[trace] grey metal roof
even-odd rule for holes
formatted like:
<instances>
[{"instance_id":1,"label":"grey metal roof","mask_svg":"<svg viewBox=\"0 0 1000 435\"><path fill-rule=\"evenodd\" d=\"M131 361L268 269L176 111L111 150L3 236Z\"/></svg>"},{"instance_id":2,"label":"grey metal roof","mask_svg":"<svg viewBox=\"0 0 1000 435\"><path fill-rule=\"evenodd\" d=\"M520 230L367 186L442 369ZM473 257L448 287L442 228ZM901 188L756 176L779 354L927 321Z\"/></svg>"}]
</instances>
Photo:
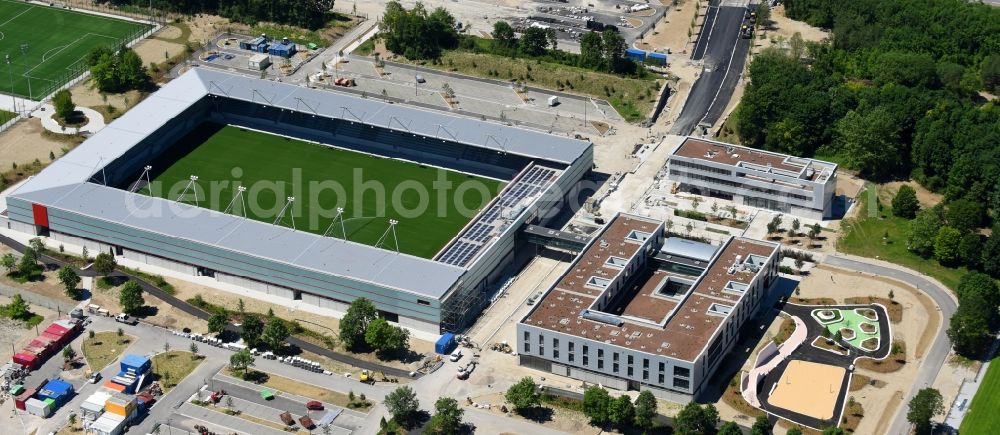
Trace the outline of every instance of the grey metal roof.
<instances>
[{"instance_id":1,"label":"grey metal roof","mask_svg":"<svg viewBox=\"0 0 1000 435\"><path fill-rule=\"evenodd\" d=\"M268 104L292 110L355 121L500 151L569 164L574 162L592 146L588 142L406 106L390 104L349 95L239 76L223 72L194 69L172 81L75 149L17 188L10 196L106 221L309 269L325 274L345 277L440 299L460 278L466 269L421 258L379 249L370 246L293 230L158 198L152 198L89 182L93 175L99 181L101 169L197 101L212 95Z\"/></svg>"},{"instance_id":2,"label":"grey metal roof","mask_svg":"<svg viewBox=\"0 0 1000 435\"><path fill-rule=\"evenodd\" d=\"M661 248L660 251L666 254L680 256L703 261L710 261L719 247L710 244L682 238L676 237L668 237Z\"/></svg>"}]
</instances>

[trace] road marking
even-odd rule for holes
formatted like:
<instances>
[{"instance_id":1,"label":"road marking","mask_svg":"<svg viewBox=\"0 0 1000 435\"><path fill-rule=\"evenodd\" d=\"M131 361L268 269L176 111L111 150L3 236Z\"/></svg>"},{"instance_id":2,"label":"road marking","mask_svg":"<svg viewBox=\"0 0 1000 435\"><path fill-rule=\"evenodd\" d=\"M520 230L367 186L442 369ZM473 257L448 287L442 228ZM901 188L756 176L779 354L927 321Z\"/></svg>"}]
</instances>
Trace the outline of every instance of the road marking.
<instances>
[{"instance_id":1,"label":"road marking","mask_svg":"<svg viewBox=\"0 0 1000 435\"><path fill-rule=\"evenodd\" d=\"M737 32L736 38L725 73L718 89L712 101L706 110L703 116L695 127L697 128L707 117L719 96L732 67L732 65L735 55L736 50L741 40L741 36L739 32ZM740 73L742 76L742 68Z\"/></svg>"}]
</instances>

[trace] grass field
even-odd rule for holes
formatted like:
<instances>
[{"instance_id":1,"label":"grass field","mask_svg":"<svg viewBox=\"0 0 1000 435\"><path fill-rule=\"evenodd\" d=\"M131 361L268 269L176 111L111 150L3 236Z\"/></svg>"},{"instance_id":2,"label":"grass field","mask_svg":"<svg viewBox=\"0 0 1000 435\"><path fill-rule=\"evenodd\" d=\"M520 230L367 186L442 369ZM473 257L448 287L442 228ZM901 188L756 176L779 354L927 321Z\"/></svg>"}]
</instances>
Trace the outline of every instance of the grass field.
<instances>
[{"instance_id":1,"label":"grass field","mask_svg":"<svg viewBox=\"0 0 1000 435\"><path fill-rule=\"evenodd\" d=\"M148 29L148 25L12 0L0 0L0 59L5 59L8 54L13 64L5 65L10 71L0 71L0 92L12 92L17 95L37 99L48 94L85 71L84 57L95 47L121 45L135 38Z\"/></svg>"},{"instance_id":2,"label":"grass field","mask_svg":"<svg viewBox=\"0 0 1000 435\"><path fill-rule=\"evenodd\" d=\"M995 433L994 431L1000 424L1000 415L995 411L1000 410L1000 372L1000 358L995 358L989 367L975 396L972 401L969 409L960 426L960 434L980 434Z\"/></svg>"},{"instance_id":3,"label":"grass field","mask_svg":"<svg viewBox=\"0 0 1000 435\"><path fill-rule=\"evenodd\" d=\"M924 258L907 249L906 240L910 225L910 221L904 218L894 217L890 205L883 203L880 212L870 214L870 203L875 204L870 195L877 197L877 186L869 185L858 197L860 208L858 217L843 222L846 235L839 240L838 250L851 254L873 258L875 257L907 267L936 278L949 288L955 290L961 277L967 273L967 269L945 267L932 258ZM882 239L888 233L888 239Z\"/></svg>"},{"instance_id":4,"label":"grass field","mask_svg":"<svg viewBox=\"0 0 1000 435\"><path fill-rule=\"evenodd\" d=\"M175 200L181 195L191 175L198 175L200 206L222 211L233 201L236 182L246 187L247 217L269 223L274 222L289 195L296 197L292 214L296 229L323 235L332 222L338 206L345 209L345 229L349 240L373 246L389 227L389 219L399 220L396 230L401 252L426 258L432 257L503 187L503 182L406 162L337 149L264 133L215 124L204 124L181 140L172 153L151 163L154 169L161 168L162 173L153 175L152 185L142 192ZM430 188L437 180L445 180L453 185L452 189L439 191ZM292 221L287 212L279 224L291 227ZM343 233L338 222L331 235L342 238ZM455 195L460 187L470 188L465 195ZM187 203L193 203L194 197L189 191L185 196ZM240 206L236 206L233 214L243 215ZM385 246L391 250L395 246L390 239ZM469 212L460 213L459 206Z\"/></svg>"},{"instance_id":5,"label":"grass field","mask_svg":"<svg viewBox=\"0 0 1000 435\"><path fill-rule=\"evenodd\" d=\"M3 110L0 110L0 125L1 125L14 118L17 115L15 113Z\"/></svg>"}]
</instances>

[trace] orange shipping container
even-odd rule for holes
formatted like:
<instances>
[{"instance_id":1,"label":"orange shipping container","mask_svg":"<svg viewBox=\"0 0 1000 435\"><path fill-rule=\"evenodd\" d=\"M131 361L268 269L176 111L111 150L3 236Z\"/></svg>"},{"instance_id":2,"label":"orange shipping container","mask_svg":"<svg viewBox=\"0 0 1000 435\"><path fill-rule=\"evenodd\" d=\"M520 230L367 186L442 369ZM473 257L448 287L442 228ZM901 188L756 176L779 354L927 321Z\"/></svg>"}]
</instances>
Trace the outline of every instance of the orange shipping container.
<instances>
[{"instance_id":1,"label":"orange shipping container","mask_svg":"<svg viewBox=\"0 0 1000 435\"><path fill-rule=\"evenodd\" d=\"M114 414L127 417L133 414L136 410L137 405L134 397L128 396L121 394L116 394L106 400L105 407L105 411Z\"/></svg>"},{"instance_id":2,"label":"orange shipping container","mask_svg":"<svg viewBox=\"0 0 1000 435\"><path fill-rule=\"evenodd\" d=\"M124 392L125 388L126 387L108 380L104 385L105 387L110 389L119 393Z\"/></svg>"}]
</instances>

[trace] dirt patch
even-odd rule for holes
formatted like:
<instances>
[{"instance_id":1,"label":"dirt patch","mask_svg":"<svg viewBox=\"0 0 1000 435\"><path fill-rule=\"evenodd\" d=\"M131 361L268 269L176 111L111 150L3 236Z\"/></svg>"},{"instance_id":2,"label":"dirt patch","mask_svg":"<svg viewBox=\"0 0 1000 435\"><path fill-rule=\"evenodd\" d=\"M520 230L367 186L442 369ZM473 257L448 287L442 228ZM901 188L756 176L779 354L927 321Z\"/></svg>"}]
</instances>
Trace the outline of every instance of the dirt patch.
<instances>
[{"instance_id":1,"label":"dirt patch","mask_svg":"<svg viewBox=\"0 0 1000 435\"><path fill-rule=\"evenodd\" d=\"M207 323L170 305L163 301L145 292L144 297L147 315L140 318L145 322L173 330L180 330L188 327L192 332L207 333ZM91 303L107 309L113 314L122 311L118 301L121 285L107 289L101 289L95 283L92 293Z\"/></svg>"},{"instance_id":2,"label":"dirt patch","mask_svg":"<svg viewBox=\"0 0 1000 435\"><path fill-rule=\"evenodd\" d=\"M676 7L669 10L662 20L658 21L641 41L656 49L668 49L675 53L687 54L691 46L692 36L696 34L697 26L692 31L691 22L695 15L696 1L686 0Z\"/></svg>"},{"instance_id":3,"label":"dirt patch","mask_svg":"<svg viewBox=\"0 0 1000 435\"><path fill-rule=\"evenodd\" d=\"M891 323L900 323L903 319L903 306L899 303L885 298L868 296L870 297L852 297L844 299L845 304L880 304L886 307L889 319Z\"/></svg>"},{"instance_id":4,"label":"dirt patch","mask_svg":"<svg viewBox=\"0 0 1000 435\"><path fill-rule=\"evenodd\" d=\"M597 435L602 433L601 429L595 426L589 425L589 419L580 412L570 410L554 406L551 406L552 413L550 419L542 424L543 427L553 430L569 433L584 435ZM479 404L487 403L492 405L488 410L493 414L521 420L536 424L537 422L526 418L514 412L502 413L500 407L506 402L501 393L496 393L488 395L474 398L473 401Z\"/></svg>"},{"instance_id":5,"label":"dirt patch","mask_svg":"<svg viewBox=\"0 0 1000 435\"><path fill-rule=\"evenodd\" d=\"M23 166L37 159L44 164L50 163L50 153L54 154L57 158L63 154L63 147L68 148L66 143L42 136L44 130L39 119L34 118L22 121L0 134L0 171L4 171L12 168L13 163Z\"/></svg>"},{"instance_id":6,"label":"dirt patch","mask_svg":"<svg viewBox=\"0 0 1000 435\"><path fill-rule=\"evenodd\" d=\"M898 353L891 353L888 357L883 360L875 360L868 358L862 358L857 361L857 367L874 372L881 373L891 373L900 370L906 363L906 345L904 341L900 340L894 340L893 346L898 348Z\"/></svg>"},{"instance_id":7,"label":"dirt patch","mask_svg":"<svg viewBox=\"0 0 1000 435\"><path fill-rule=\"evenodd\" d=\"M904 182L900 181L887 183L880 185L878 190L880 198L885 204L891 204L892 199L903 184L907 184L915 190L917 199L921 206L926 208L931 207L944 201L944 196L930 191L913 180L909 180Z\"/></svg>"},{"instance_id":8,"label":"dirt patch","mask_svg":"<svg viewBox=\"0 0 1000 435\"><path fill-rule=\"evenodd\" d=\"M152 63L162 63L171 57L181 54L185 49L184 45L177 43L164 41L156 39L146 39L134 47L135 52L139 55L145 65Z\"/></svg>"},{"instance_id":9,"label":"dirt patch","mask_svg":"<svg viewBox=\"0 0 1000 435\"><path fill-rule=\"evenodd\" d=\"M156 38L169 39L176 39L181 37L184 33L181 28L174 25L166 25L161 28L155 35Z\"/></svg>"},{"instance_id":10,"label":"dirt patch","mask_svg":"<svg viewBox=\"0 0 1000 435\"><path fill-rule=\"evenodd\" d=\"M739 390L739 383L741 373L737 373L729 383L721 399L724 403L731 407L737 412L750 418L755 418L762 415L765 415L764 411L754 407L745 400Z\"/></svg>"},{"instance_id":11,"label":"dirt patch","mask_svg":"<svg viewBox=\"0 0 1000 435\"><path fill-rule=\"evenodd\" d=\"M796 33L800 34L803 40L808 41L822 41L829 38L830 34L822 29L808 25L807 23L790 19L785 16L784 4L779 6L772 8L771 21L771 28L768 32L781 36L785 38L789 38Z\"/></svg>"},{"instance_id":12,"label":"dirt patch","mask_svg":"<svg viewBox=\"0 0 1000 435\"><path fill-rule=\"evenodd\" d=\"M858 374L853 374L850 382L849 391L857 391L862 389L870 384L872 379L866 375Z\"/></svg>"},{"instance_id":13,"label":"dirt patch","mask_svg":"<svg viewBox=\"0 0 1000 435\"><path fill-rule=\"evenodd\" d=\"M630 26L634 28L638 28L639 27L643 24L642 20L638 19L639 18L626 17L625 19Z\"/></svg>"}]
</instances>

